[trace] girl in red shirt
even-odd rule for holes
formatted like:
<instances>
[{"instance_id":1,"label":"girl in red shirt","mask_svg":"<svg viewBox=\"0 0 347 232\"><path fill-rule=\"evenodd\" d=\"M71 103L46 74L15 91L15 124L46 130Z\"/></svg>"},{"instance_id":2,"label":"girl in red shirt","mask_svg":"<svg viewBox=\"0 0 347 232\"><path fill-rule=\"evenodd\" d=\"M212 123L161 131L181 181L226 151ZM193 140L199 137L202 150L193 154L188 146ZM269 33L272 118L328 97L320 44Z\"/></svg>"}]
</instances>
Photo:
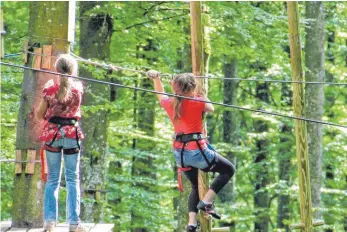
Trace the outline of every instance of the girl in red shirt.
<instances>
[{"instance_id":1,"label":"girl in red shirt","mask_svg":"<svg viewBox=\"0 0 347 232\"><path fill-rule=\"evenodd\" d=\"M196 83L194 75L189 73L175 75L172 84L172 89L176 95L192 98L195 100L184 99L179 97L170 97L160 94L157 95L161 105L167 113L174 127L175 133L173 146L175 159L179 169L183 172L190 182L192 189L188 200L189 216L189 222L186 228L186 232L193 232L197 230L197 222L196 217L199 209L219 220L221 216L216 212L213 201L216 195L228 182L235 173L235 168L233 164L208 146L207 141L203 133L203 121L202 116L204 112L213 112L215 107L210 103L200 102L203 101L210 101L206 98L197 96L195 91L196 89ZM205 172L217 172L219 174L212 183L208 191L202 199L199 199L198 184L198 168ZM161 82L157 71L151 70L146 75L153 80L155 90L159 92L165 93L163 86Z\"/></svg>"},{"instance_id":2,"label":"girl in red shirt","mask_svg":"<svg viewBox=\"0 0 347 232\"><path fill-rule=\"evenodd\" d=\"M44 201L44 231L52 231L56 223L58 216L58 195L61 176L61 170L62 152L63 154L67 187L67 202L66 206L67 216L67 220L69 224L69 231L83 232L87 231L80 223L80 184L79 175L80 153L80 140L84 137L78 123L81 117L81 111L80 107L83 93L83 87L81 82L72 79L64 76L59 76L59 82L52 80L48 81L43 90L43 97L36 111L36 117L40 120L47 120L43 129L40 140L45 142L45 146L48 169L48 179L45 186ZM58 57L55 65L57 72L72 75L77 75L78 67L77 61L71 55L63 54Z\"/></svg>"}]
</instances>

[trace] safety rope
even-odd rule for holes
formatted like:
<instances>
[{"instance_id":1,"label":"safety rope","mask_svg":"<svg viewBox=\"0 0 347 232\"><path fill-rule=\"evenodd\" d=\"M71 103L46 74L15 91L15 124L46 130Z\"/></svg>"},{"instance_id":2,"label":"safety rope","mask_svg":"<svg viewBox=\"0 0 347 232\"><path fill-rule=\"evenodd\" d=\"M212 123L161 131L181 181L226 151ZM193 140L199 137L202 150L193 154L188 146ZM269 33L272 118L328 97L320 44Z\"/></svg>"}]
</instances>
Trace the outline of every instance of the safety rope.
<instances>
[{"instance_id":1,"label":"safety rope","mask_svg":"<svg viewBox=\"0 0 347 232\"><path fill-rule=\"evenodd\" d=\"M177 97L183 99L191 100L199 102L208 103L225 107L232 108L240 110L253 112L265 114L269 115L282 117L299 120L326 125L328 125L336 127L347 128L347 126L319 120L311 119L303 117L287 115L282 113L270 112L269 111L253 109L234 105L228 104L209 101L173 94L163 92L159 92L154 90L150 90L138 87L127 86L121 84L104 81L78 76L75 76L67 74L63 74L51 71L46 70L42 70L15 64L0 62L1 65L18 68L30 70L40 72L56 75L64 76L76 79L97 83L129 89L152 93L157 94L164 95L172 97Z\"/></svg>"}]
</instances>

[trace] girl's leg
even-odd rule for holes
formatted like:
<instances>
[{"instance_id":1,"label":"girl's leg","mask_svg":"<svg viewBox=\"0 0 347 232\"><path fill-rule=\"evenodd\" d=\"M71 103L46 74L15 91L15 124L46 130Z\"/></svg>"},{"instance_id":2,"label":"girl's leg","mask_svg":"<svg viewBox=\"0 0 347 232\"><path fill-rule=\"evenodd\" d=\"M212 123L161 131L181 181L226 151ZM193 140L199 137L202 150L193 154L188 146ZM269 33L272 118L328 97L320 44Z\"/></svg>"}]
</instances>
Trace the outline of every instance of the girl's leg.
<instances>
[{"instance_id":1,"label":"girl's leg","mask_svg":"<svg viewBox=\"0 0 347 232\"><path fill-rule=\"evenodd\" d=\"M223 157L216 153L215 154L215 163L212 167L211 170L206 169L203 171L218 172L219 174L212 183L208 191L205 195L203 199L198 205L198 209L199 209L206 212L211 215L215 218L220 219L220 216L216 211L214 207L213 200L218 192L225 186L234 174L235 172L235 168L233 164L229 161Z\"/></svg>"},{"instance_id":2,"label":"girl's leg","mask_svg":"<svg viewBox=\"0 0 347 232\"><path fill-rule=\"evenodd\" d=\"M193 167L191 167L193 168L189 171L184 172L185 175L190 182L192 187L191 192L188 199L188 204L189 220L189 224L193 224L191 225L197 224L196 216L198 211L197 206L199 202L198 183L198 169Z\"/></svg>"},{"instance_id":3,"label":"girl's leg","mask_svg":"<svg viewBox=\"0 0 347 232\"><path fill-rule=\"evenodd\" d=\"M79 216L80 214L80 188L79 171L80 155L81 154L78 153L74 154L68 154L64 155L65 170L65 174L67 185L67 195L66 206L67 222L71 225L75 224L79 224L80 220Z\"/></svg>"},{"instance_id":4,"label":"girl's leg","mask_svg":"<svg viewBox=\"0 0 347 232\"><path fill-rule=\"evenodd\" d=\"M47 222L56 222L58 217L58 201L59 187L61 176L61 153L57 153L48 151L46 149L46 154L48 169L48 177L47 182L45 186L44 201L44 221Z\"/></svg>"},{"instance_id":5,"label":"girl's leg","mask_svg":"<svg viewBox=\"0 0 347 232\"><path fill-rule=\"evenodd\" d=\"M210 172L216 172L220 174L214 179L214 180L210 186L210 188L203 200L209 202L211 202L221 189L227 184L234 174L235 172L235 168L233 164L225 158L220 155L216 153L215 154L215 163Z\"/></svg>"}]
</instances>

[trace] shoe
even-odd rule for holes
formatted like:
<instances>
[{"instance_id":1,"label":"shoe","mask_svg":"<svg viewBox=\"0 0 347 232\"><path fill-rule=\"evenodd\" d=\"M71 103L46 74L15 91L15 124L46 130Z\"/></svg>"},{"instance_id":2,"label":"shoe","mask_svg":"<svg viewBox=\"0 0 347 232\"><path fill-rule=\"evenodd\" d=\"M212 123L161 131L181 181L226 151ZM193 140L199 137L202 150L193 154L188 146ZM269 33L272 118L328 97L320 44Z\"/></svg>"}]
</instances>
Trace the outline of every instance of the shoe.
<instances>
[{"instance_id":1,"label":"shoe","mask_svg":"<svg viewBox=\"0 0 347 232\"><path fill-rule=\"evenodd\" d=\"M210 204L206 204L202 201L200 201L197 206L198 209L201 210L210 215L216 219L221 219L221 216L216 212L215 208L214 203Z\"/></svg>"},{"instance_id":2,"label":"shoe","mask_svg":"<svg viewBox=\"0 0 347 232\"><path fill-rule=\"evenodd\" d=\"M80 224L70 224L69 227L69 232L87 232L88 230L84 227L83 226L83 225L79 223Z\"/></svg>"},{"instance_id":3,"label":"shoe","mask_svg":"<svg viewBox=\"0 0 347 232\"><path fill-rule=\"evenodd\" d=\"M45 222L44 225L43 231L46 232L50 232L54 231L55 223L56 222L48 221L50 222Z\"/></svg>"},{"instance_id":4,"label":"shoe","mask_svg":"<svg viewBox=\"0 0 347 232\"><path fill-rule=\"evenodd\" d=\"M198 221L196 226L191 225L187 225L186 228L186 232L198 232L200 228L200 224Z\"/></svg>"}]
</instances>

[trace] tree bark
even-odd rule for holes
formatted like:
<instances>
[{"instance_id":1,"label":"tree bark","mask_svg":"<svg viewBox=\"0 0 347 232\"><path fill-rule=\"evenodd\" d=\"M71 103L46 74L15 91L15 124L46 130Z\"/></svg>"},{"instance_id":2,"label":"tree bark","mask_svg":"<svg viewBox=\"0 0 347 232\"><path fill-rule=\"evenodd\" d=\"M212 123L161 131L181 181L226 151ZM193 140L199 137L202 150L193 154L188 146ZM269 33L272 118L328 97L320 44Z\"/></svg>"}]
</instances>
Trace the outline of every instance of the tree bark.
<instances>
[{"instance_id":1,"label":"tree bark","mask_svg":"<svg viewBox=\"0 0 347 232\"><path fill-rule=\"evenodd\" d=\"M193 74L197 76L204 75L203 43L202 38L203 40L203 33L201 17L201 2L195 1L190 2L191 22L191 41L192 63L192 68ZM207 173L203 173L202 171L199 171L198 179L199 181L199 196L201 200L208 190L209 185L208 181L208 177ZM197 78L197 92L201 95L207 95L207 79L201 78ZM201 213L200 222L201 220L201 232L211 232L211 220L203 216L203 213Z\"/></svg>"},{"instance_id":2,"label":"tree bark","mask_svg":"<svg viewBox=\"0 0 347 232\"><path fill-rule=\"evenodd\" d=\"M86 93L84 99L83 105L93 107L101 107L95 112L87 111L83 116L81 125L85 134L85 139L83 142L83 154L82 165L83 189L85 190L83 196L86 199L83 204L83 210L82 219L86 221L101 222L103 217L103 204L106 200L105 193L98 191L104 188L106 180L107 150L107 140L108 110L102 107L105 103L109 102L110 96L110 86L96 83L85 83L86 87ZM101 60L105 60L109 58L110 52L110 45L113 27L113 21L110 15L102 13L95 15L89 15L88 11L93 9L97 5L103 5L107 2L87 2L81 1L80 6L80 55L85 58L95 58ZM92 72L85 68L80 67L80 75L89 78L93 78ZM103 76L107 79L107 75Z\"/></svg>"},{"instance_id":3,"label":"tree bark","mask_svg":"<svg viewBox=\"0 0 347 232\"><path fill-rule=\"evenodd\" d=\"M187 178L184 175L182 178L182 183L184 188L184 192L180 192L178 198L174 200L174 207L176 210L176 219L178 225L174 232L180 232L185 230L185 227L188 223L188 209L187 205L189 194L190 194L191 186ZM183 47L178 52L178 57L182 57L177 64L177 68L181 74L182 73L191 72L192 68L191 63L191 51L190 44L185 43ZM183 22L183 33L188 34L190 33L190 29L187 25L186 19ZM174 164L175 182L177 179L177 168Z\"/></svg>"},{"instance_id":4,"label":"tree bark","mask_svg":"<svg viewBox=\"0 0 347 232\"><path fill-rule=\"evenodd\" d=\"M255 186L254 191L255 191L254 195L255 217L256 215L254 227L256 232L266 232L270 229L268 228L269 220L269 212L268 214L269 206L269 194L266 189L266 187L269 183L269 172L267 163L268 155L268 151L269 141L265 138L262 139L258 139L256 143L257 148L256 153L255 162L257 171L256 175ZM269 88L267 83L257 83L256 92L256 97L260 100L266 103L270 103L269 92ZM255 132L260 133L267 132L269 128L267 123L261 120L257 120L255 123Z\"/></svg>"},{"instance_id":5,"label":"tree bark","mask_svg":"<svg viewBox=\"0 0 347 232\"><path fill-rule=\"evenodd\" d=\"M60 53L64 53L68 52L69 45L67 40L68 32L68 2L30 2L30 9L29 32L29 46L36 47L42 47L42 45L53 45L53 57ZM39 72L25 70L19 109L16 142L16 149L22 151L22 159L25 160L27 155L27 150L36 150L36 160L40 160L39 151L41 143L38 139L42 131L43 123L34 119L33 109L37 108L42 95L42 91L48 80L56 78L55 76ZM13 211L12 212L12 227L42 227L43 223L43 201L44 183L41 179L40 170L40 165L36 163L34 174L25 174L24 168L22 174L17 174L14 179ZM27 65L25 66L32 67L33 58L30 54ZM55 71L52 64L51 71Z\"/></svg>"},{"instance_id":6,"label":"tree bark","mask_svg":"<svg viewBox=\"0 0 347 232\"><path fill-rule=\"evenodd\" d=\"M324 52L324 2L318 2L312 1L304 3L306 4L306 9L305 16L308 22L305 28L306 32L305 49L305 58L306 68L305 77L306 81L315 81L320 82L324 81L325 73L324 61L325 57ZM314 218L320 218L322 217L320 209L321 205L321 193L320 191L322 179L322 161L323 157L322 138L322 125L320 124L308 122L307 125L308 148L310 172L311 188L312 204L314 208ZM321 120L323 115L324 95L324 85L305 85L305 101L306 109L305 113L306 117L318 120Z\"/></svg>"},{"instance_id":7,"label":"tree bark","mask_svg":"<svg viewBox=\"0 0 347 232\"><path fill-rule=\"evenodd\" d=\"M298 163L299 188L300 204L300 213L301 221L304 225L303 231L307 232L312 231L312 208L311 197L310 174L308 154L307 131L305 121L299 120L295 120L296 144L296 152ZM288 10L289 41L290 43L291 67L293 81L303 81L303 74L301 54L301 46L299 34L299 27L298 4L297 2L287 2ZM294 115L300 117L304 116L305 110L304 89L302 84L295 83L297 84L293 84L293 101Z\"/></svg>"},{"instance_id":8,"label":"tree bark","mask_svg":"<svg viewBox=\"0 0 347 232\"><path fill-rule=\"evenodd\" d=\"M154 137L155 133L154 125L155 119L156 96L151 93L143 92L139 92L137 96L138 98L137 113L138 111L137 120L137 125L138 129L144 132L146 136ZM146 157L141 157L133 156L132 173L132 177L136 180L138 176L139 178L145 176L153 179L154 180L156 179L153 162L154 162L154 158L150 156ZM134 207L131 213L132 232L144 232L151 231L151 229L144 226L149 222L147 221L152 219L151 215L144 215ZM149 152L155 150L155 142L151 140L145 139L137 139L134 142L134 147L140 151L145 151ZM153 89L153 82L148 79L143 79L140 84L140 88L149 89ZM154 192L155 188L153 183L153 186L139 184L135 184L137 188L141 188L143 192L144 191ZM144 51L155 51L154 43L152 39L147 39L148 45L144 47ZM147 201L149 205L154 204L148 199L142 199L143 201ZM153 63L155 60L147 58L149 64Z\"/></svg>"},{"instance_id":9,"label":"tree bark","mask_svg":"<svg viewBox=\"0 0 347 232\"><path fill-rule=\"evenodd\" d=\"M279 175L278 177L280 182L284 183L286 188L289 188L290 184L290 180L291 160L292 153L290 148L292 143L292 139L290 139L291 135L291 129L287 124L282 124L280 128L280 146L278 158L279 162ZM284 223L286 219L288 222L290 218L290 204L290 198L288 193L284 193L280 192L278 198L277 221L277 227L283 229L287 232L291 231L288 224ZM282 85L282 93L281 98L282 106L286 108L292 105L291 96L292 93L288 85Z\"/></svg>"},{"instance_id":10,"label":"tree bark","mask_svg":"<svg viewBox=\"0 0 347 232\"><path fill-rule=\"evenodd\" d=\"M239 145L239 128L238 111L229 111L227 110L223 112L223 142L235 146ZM237 105L237 91L238 81L232 80L224 80L224 86L223 91L224 96L223 103L233 105ZM236 194L235 191L236 180L235 175L227 184L222 190L219 195L223 205L230 205L234 203ZM237 58L233 58L229 62L224 63L224 74L225 78L237 78ZM231 231L235 231L236 227L236 221L229 220L228 222L220 224L223 226L228 226ZM236 157L230 149L227 153L227 159L230 160L236 167Z\"/></svg>"}]
</instances>

